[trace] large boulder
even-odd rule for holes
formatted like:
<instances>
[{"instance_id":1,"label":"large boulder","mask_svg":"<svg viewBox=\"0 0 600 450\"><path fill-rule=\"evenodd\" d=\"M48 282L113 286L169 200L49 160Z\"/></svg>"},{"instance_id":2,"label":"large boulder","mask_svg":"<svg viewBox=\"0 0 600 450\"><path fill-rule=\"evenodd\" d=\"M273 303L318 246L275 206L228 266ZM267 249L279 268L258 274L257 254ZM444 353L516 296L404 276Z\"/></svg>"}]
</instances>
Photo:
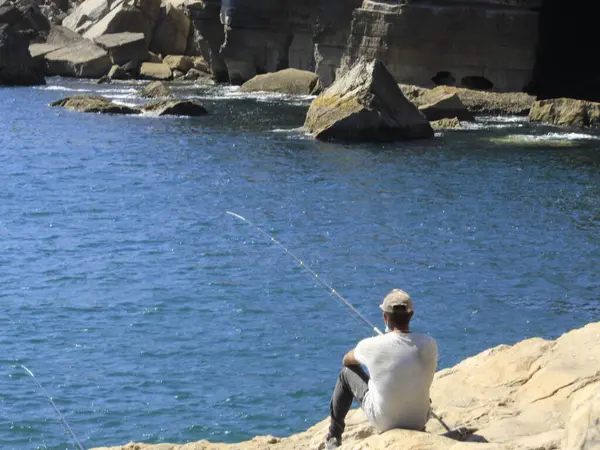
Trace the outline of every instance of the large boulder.
<instances>
[{"instance_id":1,"label":"large boulder","mask_svg":"<svg viewBox=\"0 0 600 450\"><path fill-rule=\"evenodd\" d=\"M116 114L130 115L135 114L140 114L140 110L123 105L116 104L110 100L104 97L95 95L76 95L56 101L49 105L53 107L64 107L75 111L91 113Z\"/></svg>"},{"instance_id":2,"label":"large boulder","mask_svg":"<svg viewBox=\"0 0 600 450\"><path fill-rule=\"evenodd\" d=\"M63 25L68 28L81 34L87 39L94 39L106 34L127 32L144 34L146 45L150 42L152 35L160 10L160 0L118 0L110 2L109 0L86 0L64 19Z\"/></svg>"},{"instance_id":3,"label":"large boulder","mask_svg":"<svg viewBox=\"0 0 600 450\"><path fill-rule=\"evenodd\" d=\"M42 13L38 4L35 0L0 0L0 23L7 23L13 25L19 30L28 31L31 37L41 39L45 39L50 28L50 23Z\"/></svg>"},{"instance_id":4,"label":"large boulder","mask_svg":"<svg viewBox=\"0 0 600 450\"><path fill-rule=\"evenodd\" d=\"M172 91L166 84L161 81L153 81L146 85L137 95L143 98L164 99L175 99Z\"/></svg>"},{"instance_id":5,"label":"large boulder","mask_svg":"<svg viewBox=\"0 0 600 450\"><path fill-rule=\"evenodd\" d=\"M305 127L315 138L355 141L386 141L402 139L432 138L434 133L425 116L405 97L393 78L382 63L378 61L360 60L312 102L306 117Z\"/></svg>"},{"instance_id":6,"label":"large boulder","mask_svg":"<svg viewBox=\"0 0 600 450\"><path fill-rule=\"evenodd\" d=\"M557 98L559 99L540 100L535 102L531 109L529 117L530 121L535 122L542 122L559 126L585 127L594 126L600 126L600 103L579 100L567 98Z\"/></svg>"},{"instance_id":7,"label":"large boulder","mask_svg":"<svg viewBox=\"0 0 600 450\"><path fill-rule=\"evenodd\" d=\"M191 22L189 18L184 11L171 2L168 2L161 10L155 30L150 45L150 50L160 54L165 54L180 55L186 53Z\"/></svg>"},{"instance_id":8,"label":"large boulder","mask_svg":"<svg viewBox=\"0 0 600 450\"><path fill-rule=\"evenodd\" d=\"M240 89L243 92L253 92L260 91L282 93L297 95L309 95L316 94L320 88L318 76L312 72L289 68L277 72L259 75L256 76L243 84Z\"/></svg>"},{"instance_id":9,"label":"large boulder","mask_svg":"<svg viewBox=\"0 0 600 450\"><path fill-rule=\"evenodd\" d=\"M199 102L190 100L161 100L157 101L154 101L142 106L142 109L149 114L159 116L169 115L195 117L207 114L206 110Z\"/></svg>"},{"instance_id":10,"label":"large boulder","mask_svg":"<svg viewBox=\"0 0 600 450\"><path fill-rule=\"evenodd\" d=\"M139 74L140 78L144 79L159 80L168 80L172 79L173 75L171 69L166 64L162 63L156 63L144 62L140 68Z\"/></svg>"},{"instance_id":11,"label":"large boulder","mask_svg":"<svg viewBox=\"0 0 600 450\"><path fill-rule=\"evenodd\" d=\"M58 25L55 25L51 27L46 40L46 44L54 45L59 46L64 46L72 44L83 40L84 38L78 33L66 27Z\"/></svg>"},{"instance_id":12,"label":"large boulder","mask_svg":"<svg viewBox=\"0 0 600 450\"><path fill-rule=\"evenodd\" d=\"M181 71L185 73L194 67L194 60L191 56L177 55L169 55L163 58L163 63L167 65L172 71L177 70Z\"/></svg>"},{"instance_id":13,"label":"large boulder","mask_svg":"<svg viewBox=\"0 0 600 450\"><path fill-rule=\"evenodd\" d=\"M105 34L94 39L94 43L107 51L113 64L120 65L127 63L131 61L138 65L148 58L147 46L145 42L145 38L143 33L137 33L124 32L118 33Z\"/></svg>"},{"instance_id":14,"label":"large boulder","mask_svg":"<svg viewBox=\"0 0 600 450\"><path fill-rule=\"evenodd\" d=\"M45 58L48 72L53 75L88 78L98 78L108 73L112 65L112 63L107 51L88 40L83 40L67 46L66 46L45 55Z\"/></svg>"},{"instance_id":15,"label":"large boulder","mask_svg":"<svg viewBox=\"0 0 600 450\"><path fill-rule=\"evenodd\" d=\"M473 115L469 112L456 93L451 93L440 98L432 103L419 106L419 111L422 112L429 121L438 121L444 119L456 118L462 121L474 121L475 119Z\"/></svg>"}]
</instances>

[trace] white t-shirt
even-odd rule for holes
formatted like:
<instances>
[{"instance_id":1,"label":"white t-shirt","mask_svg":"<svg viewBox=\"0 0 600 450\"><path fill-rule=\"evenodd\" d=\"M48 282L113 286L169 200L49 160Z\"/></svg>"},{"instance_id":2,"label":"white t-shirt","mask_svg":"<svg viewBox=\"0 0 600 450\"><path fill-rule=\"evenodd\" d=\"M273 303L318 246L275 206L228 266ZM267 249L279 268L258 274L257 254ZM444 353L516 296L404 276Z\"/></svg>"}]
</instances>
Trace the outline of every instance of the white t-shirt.
<instances>
[{"instance_id":1,"label":"white t-shirt","mask_svg":"<svg viewBox=\"0 0 600 450\"><path fill-rule=\"evenodd\" d=\"M368 338L359 342L354 353L356 359L368 369L370 377L368 385L369 389L362 403L362 407L372 424L381 432L394 428L422 430L427 422L430 403L429 392L436 369L438 354L437 345L434 339L426 335L414 333L403 334L391 332L384 335Z\"/></svg>"}]
</instances>

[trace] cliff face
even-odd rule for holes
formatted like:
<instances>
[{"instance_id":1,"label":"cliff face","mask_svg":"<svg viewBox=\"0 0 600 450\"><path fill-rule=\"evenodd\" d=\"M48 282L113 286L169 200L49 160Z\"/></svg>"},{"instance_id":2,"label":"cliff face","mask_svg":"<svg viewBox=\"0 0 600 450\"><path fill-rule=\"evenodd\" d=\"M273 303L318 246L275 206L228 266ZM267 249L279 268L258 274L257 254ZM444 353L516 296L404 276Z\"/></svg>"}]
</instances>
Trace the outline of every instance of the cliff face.
<instances>
[{"instance_id":1,"label":"cliff face","mask_svg":"<svg viewBox=\"0 0 600 450\"><path fill-rule=\"evenodd\" d=\"M437 373L430 393L436 412L451 426L463 426L476 430L464 443L440 435L445 431L435 419L429 419L426 433L406 430L391 430L382 434L377 434L360 411L355 411L349 416L342 449L433 450L464 449L501 450L588 450L600 448L600 322L567 333L554 341L535 338L526 340L512 346L503 345L487 350L456 365ZM258 437L250 441L237 444L216 444L204 441L182 445L168 444L151 445L137 444L95 450L257 450L261 449L282 450L308 450L321 449L328 424L327 419L304 432L287 438Z\"/></svg>"},{"instance_id":2,"label":"cliff face","mask_svg":"<svg viewBox=\"0 0 600 450\"><path fill-rule=\"evenodd\" d=\"M359 57L377 58L384 62L396 79L403 83L423 85L432 84L447 84L475 88L522 91L531 80L535 59L535 54L538 32L538 12L533 9L540 6L541 0L504 1L436 2L415 0L399 5L397 1L379 1L365 0L360 8L355 10L344 64L351 64Z\"/></svg>"}]
</instances>

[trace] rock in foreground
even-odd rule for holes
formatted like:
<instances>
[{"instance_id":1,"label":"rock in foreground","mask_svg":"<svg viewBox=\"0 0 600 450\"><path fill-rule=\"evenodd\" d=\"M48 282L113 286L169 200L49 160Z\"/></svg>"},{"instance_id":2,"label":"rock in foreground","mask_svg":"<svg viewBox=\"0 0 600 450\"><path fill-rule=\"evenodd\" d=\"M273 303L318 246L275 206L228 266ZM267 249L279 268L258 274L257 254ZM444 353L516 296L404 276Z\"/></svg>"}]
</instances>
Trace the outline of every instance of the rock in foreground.
<instances>
[{"instance_id":1,"label":"rock in foreground","mask_svg":"<svg viewBox=\"0 0 600 450\"><path fill-rule=\"evenodd\" d=\"M317 93L319 89L319 80L317 75L312 72L289 68L277 72L258 75L243 84L240 89L243 92L255 92L259 91L281 93L296 95L313 95Z\"/></svg>"},{"instance_id":2,"label":"rock in foreground","mask_svg":"<svg viewBox=\"0 0 600 450\"><path fill-rule=\"evenodd\" d=\"M161 98L170 99L174 98L172 90L164 83L160 81L153 81L146 85L137 95L144 98L151 98L156 99Z\"/></svg>"},{"instance_id":3,"label":"rock in foreground","mask_svg":"<svg viewBox=\"0 0 600 450\"><path fill-rule=\"evenodd\" d=\"M127 115L140 114L140 110L123 105L119 105L104 97L93 95L75 95L77 96L68 97L52 103L49 106L56 107L64 107L76 111L90 113L117 114Z\"/></svg>"},{"instance_id":4,"label":"rock in foreground","mask_svg":"<svg viewBox=\"0 0 600 450\"><path fill-rule=\"evenodd\" d=\"M450 368L436 373L431 394L435 411L451 426L464 426L478 430L463 443L441 436L443 429L434 418L427 423L427 432L393 430L377 435L359 410L349 414L342 450L470 450L551 450L588 450L600 448L600 322L567 333L554 342L536 338L525 340L513 346L502 345L485 351ZM325 420L306 431L286 438L264 436L236 444L217 444L206 441L182 445L170 444L132 444L109 448L113 450L308 450L320 449L329 423ZM328 405L323 405L324 414Z\"/></svg>"},{"instance_id":5,"label":"rock in foreground","mask_svg":"<svg viewBox=\"0 0 600 450\"><path fill-rule=\"evenodd\" d=\"M393 78L382 63L376 60L370 61L360 60L312 102L306 117L305 127L315 138L327 140L362 141L389 141L407 139L429 138L434 134L429 122L403 94Z\"/></svg>"},{"instance_id":6,"label":"rock in foreground","mask_svg":"<svg viewBox=\"0 0 600 450\"><path fill-rule=\"evenodd\" d=\"M559 99L540 100L535 102L530 112L529 119L533 122L542 122L559 126L569 126L581 128L600 125L600 103L578 100L567 98L557 98Z\"/></svg>"}]
</instances>

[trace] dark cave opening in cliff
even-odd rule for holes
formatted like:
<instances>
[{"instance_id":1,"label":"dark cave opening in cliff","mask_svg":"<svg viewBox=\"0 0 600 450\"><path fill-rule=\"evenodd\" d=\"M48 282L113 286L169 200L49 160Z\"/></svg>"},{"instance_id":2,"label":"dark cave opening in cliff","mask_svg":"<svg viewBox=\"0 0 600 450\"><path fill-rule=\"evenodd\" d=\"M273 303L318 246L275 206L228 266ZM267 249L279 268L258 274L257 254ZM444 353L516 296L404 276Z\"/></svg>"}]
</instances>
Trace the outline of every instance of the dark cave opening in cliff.
<instances>
[{"instance_id":1,"label":"dark cave opening in cliff","mask_svg":"<svg viewBox=\"0 0 600 450\"><path fill-rule=\"evenodd\" d=\"M598 31L596 8L593 1L587 0L544 0L540 12L537 56L533 79L528 91L543 98L560 97L570 97L600 101L600 73L597 69Z\"/></svg>"}]
</instances>

